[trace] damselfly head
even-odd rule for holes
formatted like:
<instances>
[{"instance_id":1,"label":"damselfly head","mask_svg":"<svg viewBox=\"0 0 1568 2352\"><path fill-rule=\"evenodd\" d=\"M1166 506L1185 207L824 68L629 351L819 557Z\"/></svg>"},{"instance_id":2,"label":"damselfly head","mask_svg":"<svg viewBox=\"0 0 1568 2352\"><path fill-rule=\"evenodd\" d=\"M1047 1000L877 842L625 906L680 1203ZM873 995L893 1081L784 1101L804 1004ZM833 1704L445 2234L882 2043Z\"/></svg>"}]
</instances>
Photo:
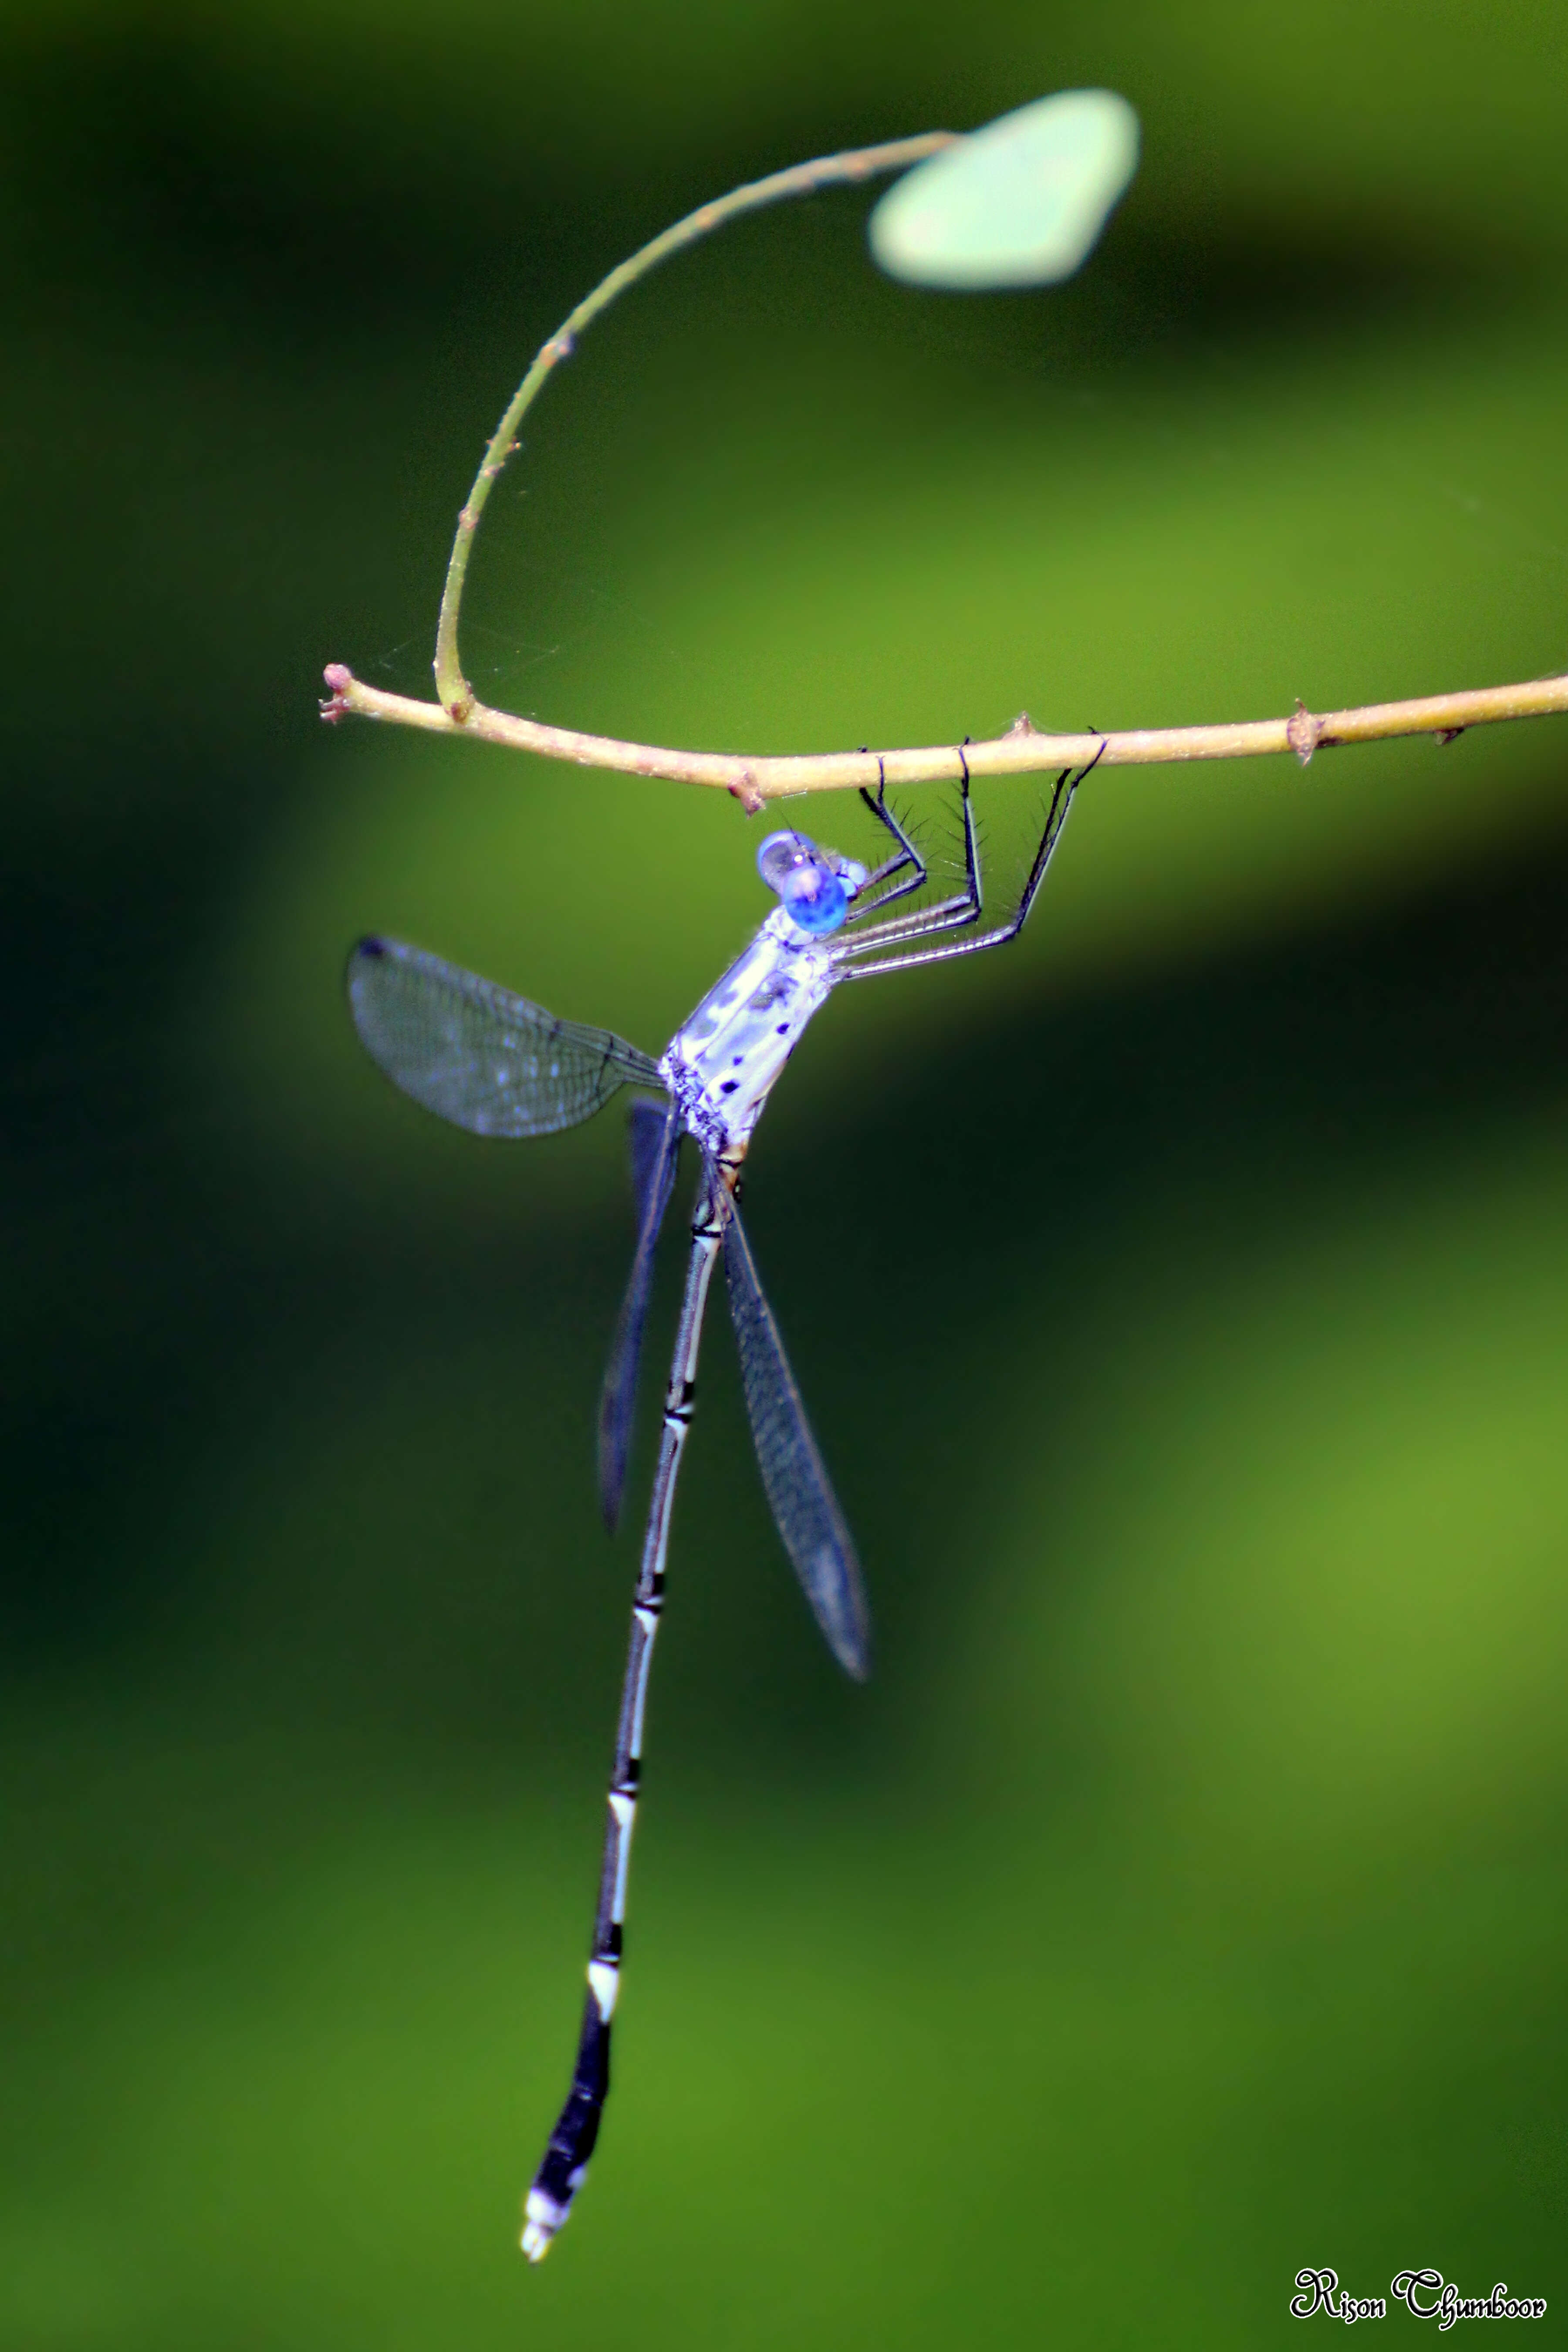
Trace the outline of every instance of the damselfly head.
<instances>
[{"instance_id":1,"label":"damselfly head","mask_svg":"<svg viewBox=\"0 0 1568 2352\"><path fill-rule=\"evenodd\" d=\"M761 877L778 896L784 909L797 928L814 937L831 933L845 922L850 902L866 882L867 871L864 865L821 847L799 832L781 831L769 835L760 845L756 860Z\"/></svg>"}]
</instances>

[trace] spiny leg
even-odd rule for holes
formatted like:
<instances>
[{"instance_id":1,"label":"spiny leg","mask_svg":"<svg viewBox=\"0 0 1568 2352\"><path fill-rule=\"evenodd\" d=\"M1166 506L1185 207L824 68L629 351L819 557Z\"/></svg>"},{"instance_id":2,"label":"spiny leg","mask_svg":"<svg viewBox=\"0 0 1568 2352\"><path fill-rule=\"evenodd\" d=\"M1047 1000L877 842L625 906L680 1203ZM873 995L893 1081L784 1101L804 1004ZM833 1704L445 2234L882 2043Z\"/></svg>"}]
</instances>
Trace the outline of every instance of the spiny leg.
<instances>
[{"instance_id":1,"label":"spiny leg","mask_svg":"<svg viewBox=\"0 0 1568 2352\"><path fill-rule=\"evenodd\" d=\"M1076 791L1098 763L1104 751L1104 740L1095 757L1080 771L1063 770L1057 779L1042 835L1016 910L1006 923L974 939L923 948L866 965L844 961L841 976L847 979L865 978L981 951L1009 942L1019 935L1031 909L1058 843ZM902 943L912 942L921 935L910 929L900 934Z\"/></svg>"},{"instance_id":2,"label":"spiny leg","mask_svg":"<svg viewBox=\"0 0 1568 2352\"><path fill-rule=\"evenodd\" d=\"M608 2090L611 2025L618 1987L629 1857L638 1794L649 1669L663 1602L667 1551L678 1473L692 1413L701 1326L708 1288L723 1229L719 1190L725 1181L706 1160L693 1220L691 1254L667 1395L661 1440L636 1591L608 1801L600 1886L589 1961L583 2023L572 2085L525 2202L521 2248L531 2262L541 2262L568 2215L596 2142Z\"/></svg>"},{"instance_id":3,"label":"spiny leg","mask_svg":"<svg viewBox=\"0 0 1568 2352\"><path fill-rule=\"evenodd\" d=\"M966 883L963 891L933 906L874 926L847 942L835 954L835 967L844 967L847 976L853 958L946 930L963 928L978 920L983 908L983 883L968 767L961 747L959 753L962 767L961 804Z\"/></svg>"},{"instance_id":4,"label":"spiny leg","mask_svg":"<svg viewBox=\"0 0 1568 2352\"><path fill-rule=\"evenodd\" d=\"M897 882L876 897L855 906L846 921L852 924L889 903L921 887L928 878L926 865L916 844L887 803L883 761L879 755L879 785L875 795L863 787L859 795L870 814L891 834L897 845L894 853L868 875L861 890L878 890L879 886L910 866L912 870L905 880Z\"/></svg>"}]
</instances>

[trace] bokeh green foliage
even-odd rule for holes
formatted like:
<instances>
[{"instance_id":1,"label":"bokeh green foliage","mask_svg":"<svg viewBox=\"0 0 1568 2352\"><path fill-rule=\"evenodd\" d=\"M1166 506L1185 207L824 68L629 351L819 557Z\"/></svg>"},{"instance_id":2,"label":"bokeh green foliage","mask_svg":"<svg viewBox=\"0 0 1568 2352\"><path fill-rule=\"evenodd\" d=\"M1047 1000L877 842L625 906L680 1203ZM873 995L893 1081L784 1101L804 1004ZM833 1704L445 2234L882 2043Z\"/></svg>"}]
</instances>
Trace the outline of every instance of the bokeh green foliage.
<instances>
[{"instance_id":1,"label":"bokeh green foliage","mask_svg":"<svg viewBox=\"0 0 1568 2352\"><path fill-rule=\"evenodd\" d=\"M595 1527L588 1453L596 1379L629 1239L617 1121L510 1153L426 1124L359 1060L337 997L342 948L366 925L397 930L656 1046L759 915L751 834L730 802L313 721L321 662L423 691L445 545L479 446L531 348L609 264L705 194L834 144L981 121L1053 86L1121 88L1144 123L1142 173L1080 281L1048 297L948 300L879 281L847 194L747 223L637 293L553 382L485 524L465 653L486 698L596 730L767 751L1061 725L1208 719L1484 682L1561 667L1568 539L1568 145L1560 19L1533 6L978 10L568 8L9 8L1 29L12 674L5 870L13 1302L6 1335L6 2176L0 2340L26 2351L511 2346L1270 2343L1304 2262L1373 2293L1405 2263L1563 2295L1565 1315L1568 762L1553 725L1264 766L1096 778L1018 953L836 1002L779 1093L751 1171L753 1239L869 1570L880 1648L867 1691L839 1685L788 1581L752 1471L727 1337L713 1333L660 1658L616 2100L584 2203L541 2277L512 2249L517 2197L564 2084L633 1549ZM984 804L999 890L1024 856L1036 796L999 787ZM868 837L851 802L802 814L847 850Z\"/></svg>"}]
</instances>

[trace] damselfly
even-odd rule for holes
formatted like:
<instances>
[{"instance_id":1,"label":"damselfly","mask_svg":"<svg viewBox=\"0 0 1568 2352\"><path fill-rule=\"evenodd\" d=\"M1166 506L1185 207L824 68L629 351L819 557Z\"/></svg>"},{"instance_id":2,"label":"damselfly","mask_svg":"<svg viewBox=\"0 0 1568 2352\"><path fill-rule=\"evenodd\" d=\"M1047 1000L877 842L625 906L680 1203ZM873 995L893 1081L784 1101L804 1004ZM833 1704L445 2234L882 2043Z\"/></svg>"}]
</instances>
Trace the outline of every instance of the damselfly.
<instances>
[{"instance_id":1,"label":"damselfly","mask_svg":"<svg viewBox=\"0 0 1568 2352\"><path fill-rule=\"evenodd\" d=\"M571 2088L525 2204L522 2251L537 2263L566 2220L597 2137L608 2086L611 2025L618 1987L629 1853L639 1788L649 1664L664 1601L667 1548L679 1468L691 1417L701 1322L714 1260L721 1247L748 1410L764 1488L784 1545L836 1659L857 1680L869 1671L869 1620L859 1565L754 1266L737 1204L742 1160L761 1111L794 1046L836 985L997 947L1019 935L1086 770L1058 776L1036 855L1016 907L1007 922L963 940L943 936L977 926L983 912L981 866L966 765L961 759L964 887L934 906L867 922L928 880L921 853L880 792L861 795L894 845L874 871L791 830L771 834L757 850L758 871L781 902L656 1061L616 1034L557 1019L528 1001L405 943L368 937L352 951L346 982L358 1034L384 1074L423 1107L481 1137L522 1138L561 1130L590 1117L624 1086L647 1090L630 1108L630 1145L639 1234L605 1381L598 1428L600 1500L612 1528L619 1516L654 1256L683 1137L693 1139L700 1160L690 1252L632 1615L581 2035Z\"/></svg>"}]
</instances>

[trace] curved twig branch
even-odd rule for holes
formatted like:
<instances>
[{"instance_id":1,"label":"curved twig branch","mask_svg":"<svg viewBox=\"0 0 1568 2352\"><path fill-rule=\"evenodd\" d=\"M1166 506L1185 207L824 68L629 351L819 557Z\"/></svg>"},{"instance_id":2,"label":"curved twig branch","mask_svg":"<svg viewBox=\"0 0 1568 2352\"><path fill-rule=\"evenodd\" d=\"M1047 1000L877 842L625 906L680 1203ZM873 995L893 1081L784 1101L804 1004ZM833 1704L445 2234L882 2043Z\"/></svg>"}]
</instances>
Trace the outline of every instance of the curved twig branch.
<instances>
[{"instance_id":1,"label":"curved twig branch","mask_svg":"<svg viewBox=\"0 0 1568 2352\"><path fill-rule=\"evenodd\" d=\"M1233 724L1069 735L1041 732L1024 713L1002 738L963 745L783 756L703 753L629 742L543 724L489 708L477 700L460 668L457 626L472 543L490 490L514 448L520 420L558 363L572 352L577 338L616 297L667 258L742 213L819 189L905 168L952 143L956 134L940 131L810 161L731 191L679 221L612 271L540 350L493 434L459 519L442 597L435 664L438 702L428 703L367 686L341 663L327 667L323 719L356 715L471 739L597 768L727 789L753 814L769 800L818 791L954 781L960 777L1016 775L1079 765L1095 757L1104 766L1152 764L1293 752L1304 764L1319 748L1423 732L1446 741L1472 726L1568 710L1568 676L1314 715L1300 705L1289 718Z\"/></svg>"},{"instance_id":2,"label":"curved twig branch","mask_svg":"<svg viewBox=\"0 0 1568 2352\"><path fill-rule=\"evenodd\" d=\"M910 166L952 143L957 134L942 131L816 159L737 188L682 218L616 268L574 310L538 352L493 434L459 519L443 593L434 667L439 700L456 720L466 721L477 706L461 669L458 644L458 624L471 546L491 488L515 447L520 421L557 364L571 354L580 335L621 293L674 254L743 213L814 192L835 183L856 182Z\"/></svg>"},{"instance_id":3,"label":"curved twig branch","mask_svg":"<svg viewBox=\"0 0 1568 2352\"><path fill-rule=\"evenodd\" d=\"M331 721L351 714L470 739L591 767L727 789L752 813L769 800L819 791L958 781L965 766L973 777L1019 775L1079 764L1099 754L1102 766L1173 763L1293 752L1304 765L1319 749L1425 732L1445 742L1473 726L1568 711L1568 676L1314 714L1300 707L1288 718L1208 726L1074 734L1043 733L1024 713L1001 738L963 745L774 756L698 752L626 741L542 724L470 701L460 719L440 706L368 687L337 663L323 673L331 692L321 714Z\"/></svg>"}]
</instances>

